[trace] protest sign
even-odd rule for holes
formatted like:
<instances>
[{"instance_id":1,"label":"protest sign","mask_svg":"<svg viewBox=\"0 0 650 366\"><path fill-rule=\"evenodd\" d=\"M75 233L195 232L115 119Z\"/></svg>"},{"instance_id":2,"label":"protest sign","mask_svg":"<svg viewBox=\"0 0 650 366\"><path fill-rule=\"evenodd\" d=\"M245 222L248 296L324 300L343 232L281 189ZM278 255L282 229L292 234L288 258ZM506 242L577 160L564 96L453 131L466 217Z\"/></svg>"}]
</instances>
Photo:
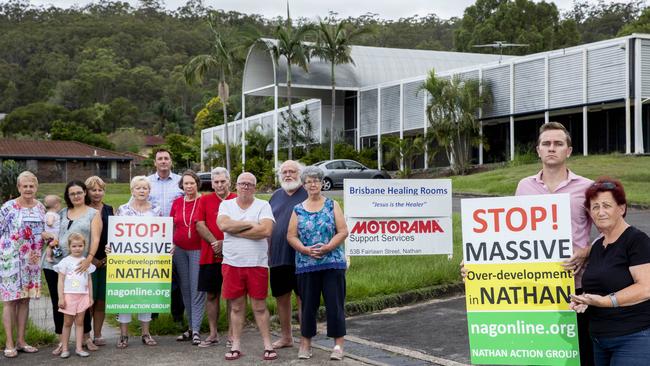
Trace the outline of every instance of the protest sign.
<instances>
[{"instance_id":1,"label":"protest sign","mask_svg":"<svg viewBox=\"0 0 650 366\"><path fill-rule=\"evenodd\" d=\"M466 298L471 360L474 364L549 365L579 365L578 337L575 313L569 309L570 295L575 292L573 274L563 269L561 263L572 256L570 201L568 194L470 199L461 200L463 244L463 256L467 270L466 285Z\"/></svg>"},{"instance_id":2,"label":"protest sign","mask_svg":"<svg viewBox=\"0 0 650 366\"><path fill-rule=\"evenodd\" d=\"M170 252L172 247L173 229L173 223L171 217L110 216L108 226L108 245L112 251L107 257L106 313L142 313L151 312L164 313L170 311L170 301L172 258Z\"/></svg>"},{"instance_id":3,"label":"protest sign","mask_svg":"<svg viewBox=\"0 0 650 366\"><path fill-rule=\"evenodd\" d=\"M346 179L344 183L344 198L346 222L350 231L346 243L346 254L355 256L376 255L404 255L451 254L453 250L453 241L451 197L451 181L447 179L378 180Z\"/></svg>"}]
</instances>

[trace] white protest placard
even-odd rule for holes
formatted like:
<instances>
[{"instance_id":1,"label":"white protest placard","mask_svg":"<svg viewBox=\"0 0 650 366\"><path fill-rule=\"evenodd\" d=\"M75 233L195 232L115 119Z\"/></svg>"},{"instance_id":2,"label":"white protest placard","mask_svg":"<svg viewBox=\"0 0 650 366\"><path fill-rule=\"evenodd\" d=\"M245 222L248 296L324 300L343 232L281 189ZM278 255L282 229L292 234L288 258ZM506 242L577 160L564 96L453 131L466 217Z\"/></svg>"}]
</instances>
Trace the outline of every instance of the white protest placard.
<instances>
[{"instance_id":1,"label":"white protest placard","mask_svg":"<svg viewBox=\"0 0 650 366\"><path fill-rule=\"evenodd\" d=\"M346 242L346 254L356 256L379 255L410 255L451 254L453 250L451 179L379 180L346 179L344 183L344 192L345 214L349 232Z\"/></svg>"}]
</instances>

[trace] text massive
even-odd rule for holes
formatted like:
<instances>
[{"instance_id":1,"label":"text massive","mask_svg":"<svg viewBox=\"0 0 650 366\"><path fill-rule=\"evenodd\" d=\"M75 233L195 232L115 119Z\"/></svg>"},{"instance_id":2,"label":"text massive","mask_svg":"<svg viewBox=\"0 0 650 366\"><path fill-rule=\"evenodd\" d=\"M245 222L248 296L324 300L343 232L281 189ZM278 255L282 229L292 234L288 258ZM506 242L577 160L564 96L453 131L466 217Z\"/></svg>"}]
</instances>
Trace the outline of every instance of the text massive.
<instances>
[{"instance_id":1,"label":"text massive","mask_svg":"<svg viewBox=\"0 0 650 366\"><path fill-rule=\"evenodd\" d=\"M351 232L353 234L365 234L388 233L393 234L400 233L404 234L415 233L427 233L444 232L444 231L436 220L418 220L412 221L390 220L371 220L367 221L357 221Z\"/></svg>"}]
</instances>

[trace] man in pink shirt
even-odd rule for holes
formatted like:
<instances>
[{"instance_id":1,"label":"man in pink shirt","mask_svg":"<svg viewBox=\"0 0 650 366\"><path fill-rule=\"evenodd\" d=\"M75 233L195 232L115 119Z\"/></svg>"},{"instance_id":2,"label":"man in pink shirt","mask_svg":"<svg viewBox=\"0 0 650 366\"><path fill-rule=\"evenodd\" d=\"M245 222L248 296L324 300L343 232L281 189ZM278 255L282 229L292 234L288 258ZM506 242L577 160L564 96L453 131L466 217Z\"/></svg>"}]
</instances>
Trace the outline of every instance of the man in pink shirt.
<instances>
[{"instance_id":1,"label":"man in pink shirt","mask_svg":"<svg viewBox=\"0 0 650 366\"><path fill-rule=\"evenodd\" d=\"M592 180L578 175L569 170L566 164L567 158L571 155L572 147L570 134L563 125L557 122L549 122L540 127L538 140L536 149L542 163L542 170L535 175L522 179L519 183L515 195L533 195L566 193L570 194L570 203L572 226L573 256L563 264L565 268L574 272L577 293L582 293L582 276L585 262L588 257L591 248L589 239L591 226L591 219L584 205L585 199L585 191L593 184ZM588 329L588 319L580 312L577 316L580 353L582 366L593 365L593 348Z\"/></svg>"}]
</instances>

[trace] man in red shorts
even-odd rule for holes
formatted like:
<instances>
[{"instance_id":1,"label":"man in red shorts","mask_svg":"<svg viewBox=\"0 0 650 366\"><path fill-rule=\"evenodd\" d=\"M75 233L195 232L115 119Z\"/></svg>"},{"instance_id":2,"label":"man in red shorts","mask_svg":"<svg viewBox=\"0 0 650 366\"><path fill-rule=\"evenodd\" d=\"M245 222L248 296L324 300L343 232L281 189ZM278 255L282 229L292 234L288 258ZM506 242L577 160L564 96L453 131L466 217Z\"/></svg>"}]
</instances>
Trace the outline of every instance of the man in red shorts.
<instances>
[{"instance_id":1,"label":"man in red shorts","mask_svg":"<svg viewBox=\"0 0 650 366\"><path fill-rule=\"evenodd\" d=\"M218 344L217 324L219 319L220 299L222 284L222 276L221 269L223 257L222 250L224 235L217 225L217 215L222 201L229 200L238 196L230 190L230 176L228 170L222 167L212 169L211 176L213 193L201 196L197 214L197 229L202 239L201 246L198 290L207 292L206 310L210 332L209 336L199 344L199 347L208 347ZM232 335L229 331L228 340L232 342Z\"/></svg>"},{"instance_id":2,"label":"man in red shorts","mask_svg":"<svg viewBox=\"0 0 650 366\"><path fill-rule=\"evenodd\" d=\"M255 198L256 186L256 179L253 174L244 172L237 178L237 198L231 200L223 201L220 206L217 221L219 228L224 232L222 272L223 276L222 296L226 299L231 301L231 327L233 334L232 346L225 356L225 360L235 360L241 357L241 349L240 340L245 318L246 300L246 295L249 295L255 319L263 339L264 345L263 360L276 360L278 356L271 343L269 324L269 314L265 300L268 294L268 244L267 239L271 234L275 220L269 202Z\"/></svg>"}]
</instances>

